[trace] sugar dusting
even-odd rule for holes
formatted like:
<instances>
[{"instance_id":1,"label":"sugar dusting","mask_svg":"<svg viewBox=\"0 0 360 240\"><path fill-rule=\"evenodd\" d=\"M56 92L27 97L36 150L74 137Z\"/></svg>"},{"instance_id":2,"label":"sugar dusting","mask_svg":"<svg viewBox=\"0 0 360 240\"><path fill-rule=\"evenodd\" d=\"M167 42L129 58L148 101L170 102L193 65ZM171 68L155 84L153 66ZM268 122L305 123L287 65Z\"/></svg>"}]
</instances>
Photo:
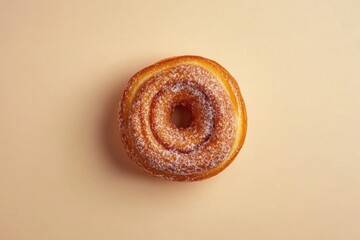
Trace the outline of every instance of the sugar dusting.
<instances>
[{"instance_id":1,"label":"sugar dusting","mask_svg":"<svg viewBox=\"0 0 360 240\"><path fill-rule=\"evenodd\" d=\"M225 159L229 152L234 139L234 118L229 97L216 78L203 68L192 65L180 65L155 74L144 83L137 93L129 112L128 123L123 125L128 127L121 129L122 133L135 149L129 151L134 161L148 169L155 169L159 177L171 179L170 175L189 175L204 172L216 167ZM190 104L196 114L193 125L186 129L178 129L173 127L169 120L169 113L172 104L177 101L184 101Z\"/></svg>"}]
</instances>

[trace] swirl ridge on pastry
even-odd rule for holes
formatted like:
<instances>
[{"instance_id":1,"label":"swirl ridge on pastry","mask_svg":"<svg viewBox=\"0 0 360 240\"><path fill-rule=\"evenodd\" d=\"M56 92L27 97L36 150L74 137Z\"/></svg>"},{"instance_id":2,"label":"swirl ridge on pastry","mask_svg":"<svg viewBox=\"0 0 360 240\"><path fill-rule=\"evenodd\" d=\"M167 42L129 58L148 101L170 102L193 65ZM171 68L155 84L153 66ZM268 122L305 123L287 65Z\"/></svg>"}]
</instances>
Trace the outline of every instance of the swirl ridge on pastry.
<instances>
[{"instance_id":1,"label":"swirl ridge on pastry","mask_svg":"<svg viewBox=\"0 0 360 240\"><path fill-rule=\"evenodd\" d=\"M181 56L163 60L136 73L131 79L120 103L119 115L121 136L130 158L152 176L159 177L169 180L182 181L192 181L201 180L215 175L220 172L231 163L238 153L242 146L246 135L247 119L245 107L239 88L234 78L219 64L206 58L195 56ZM171 115L176 106L183 106L189 109L192 115L190 125L186 127L176 127L171 120Z\"/></svg>"}]
</instances>

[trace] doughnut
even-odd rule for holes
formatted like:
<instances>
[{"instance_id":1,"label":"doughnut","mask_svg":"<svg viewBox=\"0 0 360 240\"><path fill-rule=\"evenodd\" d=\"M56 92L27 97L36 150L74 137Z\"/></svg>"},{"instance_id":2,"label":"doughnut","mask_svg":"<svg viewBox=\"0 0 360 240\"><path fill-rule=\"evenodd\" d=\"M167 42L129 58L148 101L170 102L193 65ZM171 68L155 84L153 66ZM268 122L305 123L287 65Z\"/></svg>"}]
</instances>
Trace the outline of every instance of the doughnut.
<instances>
[{"instance_id":1,"label":"doughnut","mask_svg":"<svg viewBox=\"0 0 360 240\"><path fill-rule=\"evenodd\" d=\"M179 56L162 60L136 73L130 80L119 104L119 128L126 151L131 159L151 176L174 181L197 181L211 177L221 172L232 162L239 152L245 140L247 125L247 118L245 106L238 84L226 69L214 61L198 56ZM188 126L176 126L172 120L172 115L176 107L185 107L191 115Z\"/></svg>"}]
</instances>

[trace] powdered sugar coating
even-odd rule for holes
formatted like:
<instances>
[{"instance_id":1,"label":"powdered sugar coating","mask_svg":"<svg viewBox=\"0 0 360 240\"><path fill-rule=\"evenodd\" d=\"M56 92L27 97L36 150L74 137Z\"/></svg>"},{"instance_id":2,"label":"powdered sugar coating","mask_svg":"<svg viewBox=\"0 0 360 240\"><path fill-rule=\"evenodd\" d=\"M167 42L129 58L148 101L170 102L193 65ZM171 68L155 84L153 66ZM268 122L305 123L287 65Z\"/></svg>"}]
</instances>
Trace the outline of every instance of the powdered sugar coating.
<instances>
[{"instance_id":1,"label":"powdered sugar coating","mask_svg":"<svg viewBox=\"0 0 360 240\"><path fill-rule=\"evenodd\" d=\"M197 175L218 167L229 155L233 148L235 136L235 123L234 108L228 92L224 89L224 85L210 72L198 65L188 64L178 64L151 75L137 88L136 93L132 98L131 104L122 105L122 113L120 117L120 127L127 150L133 160L154 176L173 180L192 181ZM194 118L190 126L186 128L177 128L170 121L171 112L176 105L185 105L191 108Z\"/></svg>"}]
</instances>

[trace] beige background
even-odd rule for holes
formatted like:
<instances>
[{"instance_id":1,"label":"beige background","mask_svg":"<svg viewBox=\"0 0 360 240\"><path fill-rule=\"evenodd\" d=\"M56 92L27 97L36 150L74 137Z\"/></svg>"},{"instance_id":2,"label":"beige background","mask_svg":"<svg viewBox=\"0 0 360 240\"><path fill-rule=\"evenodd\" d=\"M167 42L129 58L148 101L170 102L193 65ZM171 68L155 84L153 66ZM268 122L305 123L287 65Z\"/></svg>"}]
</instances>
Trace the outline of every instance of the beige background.
<instances>
[{"instance_id":1,"label":"beige background","mask_svg":"<svg viewBox=\"0 0 360 240\"><path fill-rule=\"evenodd\" d=\"M360 4L359 0L251 1L70 1L0 0L0 239L8 240L19 239L88 239L275 239L337 239L360 240ZM129 162L120 144L115 123L117 103L127 81L136 71L162 58L184 54L200 55L216 60L228 69L238 81L248 108L249 126L246 142L236 161L220 175L206 181L194 183L172 183L149 178Z\"/></svg>"}]
</instances>

